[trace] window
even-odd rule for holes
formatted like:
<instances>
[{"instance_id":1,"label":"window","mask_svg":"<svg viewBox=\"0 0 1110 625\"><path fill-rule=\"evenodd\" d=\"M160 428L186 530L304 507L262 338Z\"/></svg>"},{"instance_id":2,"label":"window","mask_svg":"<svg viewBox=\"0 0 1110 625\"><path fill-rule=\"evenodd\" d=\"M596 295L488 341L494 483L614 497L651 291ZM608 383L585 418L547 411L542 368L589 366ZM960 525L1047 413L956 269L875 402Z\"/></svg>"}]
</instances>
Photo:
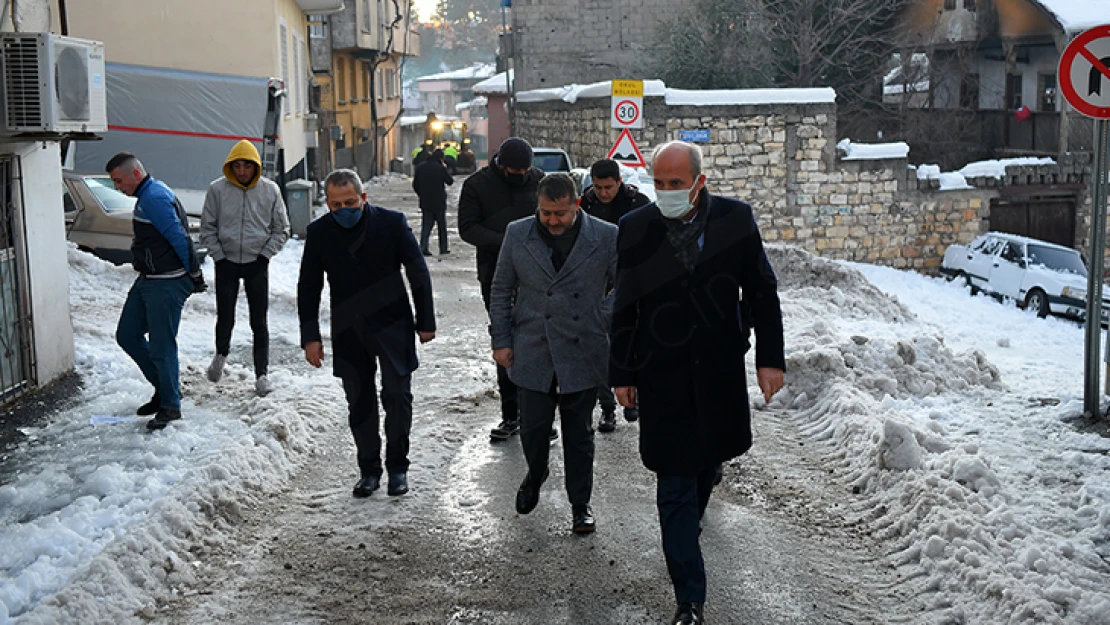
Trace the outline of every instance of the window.
<instances>
[{"instance_id":1,"label":"window","mask_svg":"<svg viewBox=\"0 0 1110 625\"><path fill-rule=\"evenodd\" d=\"M376 72L375 76L376 92L376 96L378 100L382 100L384 96L383 70L379 68Z\"/></svg>"},{"instance_id":2,"label":"window","mask_svg":"<svg viewBox=\"0 0 1110 625\"><path fill-rule=\"evenodd\" d=\"M963 0L963 9L970 11L976 11L976 0Z\"/></svg>"},{"instance_id":3,"label":"window","mask_svg":"<svg viewBox=\"0 0 1110 625\"><path fill-rule=\"evenodd\" d=\"M1019 245L1014 242L1010 242L1002 249L1001 258L1008 261L1016 264L1019 260L1023 260L1023 255Z\"/></svg>"},{"instance_id":4,"label":"window","mask_svg":"<svg viewBox=\"0 0 1110 625\"><path fill-rule=\"evenodd\" d=\"M1053 112L1057 110L1057 95L1056 74L1043 74L1038 77L1038 110Z\"/></svg>"},{"instance_id":5,"label":"window","mask_svg":"<svg viewBox=\"0 0 1110 625\"><path fill-rule=\"evenodd\" d=\"M371 24L371 17L370 0L362 0L361 4L362 6L362 14L360 19L361 27L361 31L364 33L372 33Z\"/></svg>"},{"instance_id":6,"label":"window","mask_svg":"<svg viewBox=\"0 0 1110 625\"><path fill-rule=\"evenodd\" d=\"M339 57L336 62L337 66L336 79L336 90L339 103L345 103L347 99L347 93L346 88L347 82L347 59L343 57Z\"/></svg>"},{"instance_id":7,"label":"window","mask_svg":"<svg viewBox=\"0 0 1110 625\"><path fill-rule=\"evenodd\" d=\"M318 15L309 16L308 30L310 39L327 39L327 23L325 17Z\"/></svg>"},{"instance_id":8,"label":"window","mask_svg":"<svg viewBox=\"0 0 1110 625\"><path fill-rule=\"evenodd\" d=\"M357 102L359 98L358 84L359 74L365 71L363 63L352 60L351 62L350 81L349 89L351 101Z\"/></svg>"},{"instance_id":9,"label":"window","mask_svg":"<svg viewBox=\"0 0 1110 625\"><path fill-rule=\"evenodd\" d=\"M944 5L944 10L955 10L956 6L956 0L945 0Z\"/></svg>"},{"instance_id":10,"label":"window","mask_svg":"<svg viewBox=\"0 0 1110 625\"><path fill-rule=\"evenodd\" d=\"M961 81L960 92L960 108L968 110L978 110L979 106L979 91L980 87L979 80L979 75L974 73L970 73L964 75Z\"/></svg>"},{"instance_id":11,"label":"window","mask_svg":"<svg viewBox=\"0 0 1110 625\"><path fill-rule=\"evenodd\" d=\"M286 23L283 18L279 25L280 46L281 68L281 76L287 90L291 87L290 81L289 62L288 37L288 31ZM289 108L285 108L285 113L289 114Z\"/></svg>"},{"instance_id":12,"label":"window","mask_svg":"<svg viewBox=\"0 0 1110 625\"><path fill-rule=\"evenodd\" d=\"M371 97L371 86L370 77L371 67L369 63L363 63L364 68L363 73L364 77L363 96L364 101L369 101Z\"/></svg>"},{"instance_id":13,"label":"window","mask_svg":"<svg viewBox=\"0 0 1110 625\"><path fill-rule=\"evenodd\" d=\"M1023 104L1022 96L1023 84L1022 75L1007 75L1005 92L1006 100L1009 110L1018 110Z\"/></svg>"}]
</instances>

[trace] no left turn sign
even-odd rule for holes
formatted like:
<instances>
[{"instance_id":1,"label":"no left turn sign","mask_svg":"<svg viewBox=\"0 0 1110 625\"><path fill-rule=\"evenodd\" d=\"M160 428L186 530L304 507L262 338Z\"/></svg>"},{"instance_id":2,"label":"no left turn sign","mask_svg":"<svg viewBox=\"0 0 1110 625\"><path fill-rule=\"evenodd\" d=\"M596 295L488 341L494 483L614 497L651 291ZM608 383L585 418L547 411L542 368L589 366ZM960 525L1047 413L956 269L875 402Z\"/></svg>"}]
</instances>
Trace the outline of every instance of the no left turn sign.
<instances>
[{"instance_id":1,"label":"no left turn sign","mask_svg":"<svg viewBox=\"0 0 1110 625\"><path fill-rule=\"evenodd\" d=\"M1067 46L1061 57L1058 70L1061 91L1067 101L1079 112L1090 117L1102 119L1110 119L1110 24L1089 29L1078 36Z\"/></svg>"}]
</instances>

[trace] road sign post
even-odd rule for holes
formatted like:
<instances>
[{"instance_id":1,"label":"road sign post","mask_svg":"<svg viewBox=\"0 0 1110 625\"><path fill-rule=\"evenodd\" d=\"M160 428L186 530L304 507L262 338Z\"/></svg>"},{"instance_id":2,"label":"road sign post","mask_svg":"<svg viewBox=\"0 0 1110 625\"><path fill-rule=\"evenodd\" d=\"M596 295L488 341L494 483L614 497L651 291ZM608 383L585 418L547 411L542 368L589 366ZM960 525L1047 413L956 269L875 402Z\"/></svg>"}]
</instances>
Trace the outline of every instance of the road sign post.
<instances>
[{"instance_id":1,"label":"road sign post","mask_svg":"<svg viewBox=\"0 0 1110 625\"><path fill-rule=\"evenodd\" d=\"M1078 36L1067 46L1061 56L1058 71L1061 92L1069 104L1079 113L1097 119L1096 125L1093 196L1090 243L1085 335L1084 394L1084 414L1089 418L1101 417L1099 379L1101 336L1101 321L1107 215L1107 195L1110 188L1110 79L1110 24L1089 29Z\"/></svg>"}]
</instances>

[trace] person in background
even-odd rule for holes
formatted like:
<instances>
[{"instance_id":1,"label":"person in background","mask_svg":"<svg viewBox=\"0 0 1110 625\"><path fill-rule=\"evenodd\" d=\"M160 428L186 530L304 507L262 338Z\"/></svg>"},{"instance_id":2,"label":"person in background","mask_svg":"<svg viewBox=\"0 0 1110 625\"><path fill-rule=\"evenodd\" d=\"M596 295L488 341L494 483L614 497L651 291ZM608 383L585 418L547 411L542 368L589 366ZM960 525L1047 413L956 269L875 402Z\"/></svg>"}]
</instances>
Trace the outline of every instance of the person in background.
<instances>
[{"instance_id":1,"label":"person in background","mask_svg":"<svg viewBox=\"0 0 1110 625\"><path fill-rule=\"evenodd\" d=\"M268 375L269 353L269 335L267 317L269 298L269 262L282 248L290 235L290 223L278 184L261 176L261 160L257 150L251 142L242 139L230 150L223 167L223 176L210 184L203 207L200 237L215 262L215 288L216 300L215 353L207 371L207 378L214 383L220 381L229 354L239 290L241 282L246 294L253 340L252 350L256 392L264 397L274 389Z\"/></svg>"},{"instance_id":2,"label":"person in background","mask_svg":"<svg viewBox=\"0 0 1110 625\"><path fill-rule=\"evenodd\" d=\"M448 244L446 216L446 186L453 184L453 179L444 164L444 152L437 149L428 160L416 168L412 182L412 188L418 195L422 218L420 244L423 256L431 256L429 241L433 225L438 226L439 251L440 255L449 253Z\"/></svg>"},{"instance_id":3,"label":"person in background","mask_svg":"<svg viewBox=\"0 0 1110 625\"><path fill-rule=\"evenodd\" d=\"M602 159L593 163L590 169L591 185L582 193L581 208L592 216L616 225L624 215L639 207L649 204L651 200L633 185L625 184L622 179L619 164L613 159ZM616 398L607 384L598 389L598 402L603 410L598 425L598 431L605 433L616 430ZM625 420L631 422L636 421L639 415L637 407L623 408Z\"/></svg>"},{"instance_id":4,"label":"person in background","mask_svg":"<svg viewBox=\"0 0 1110 625\"><path fill-rule=\"evenodd\" d=\"M301 342L308 364L320 368L325 358L319 322L319 310L325 275L330 289L333 374L341 379L349 408L349 423L356 445L360 477L353 490L354 497L368 497L381 486L382 464L376 374L380 368L386 440L385 468L388 473L388 494L395 497L408 492L408 458L412 413L411 377L419 365L414 338L425 344L436 336L432 284L425 261L403 214L369 204L357 172L339 168L324 180L328 214L312 222L307 230L297 289ZM408 280L416 320L401 271Z\"/></svg>"},{"instance_id":5,"label":"person in background","mask_svg":"<svg viewBox=\"0 0 1110 625\"><path fill-rule=\"evenodd\" d=\"M783 386L785 364L783 328L776 278L765 252L750 205L708 193L699 146L671 141L656 147L651 160L657 197L655 205L629 213L620 221L618 263L610 352L610 380L619 403L628 408L640 404L640 451L643 464L657 475L656 501L659 515L663 550L677 605L672 624L703 624L707 582L699 539L701 518L708 504L720 464L747 452L752 442L744 354L747 348L740 293L751 314L750 326L756 338L757 381L766 402Z\"/></svg>"},{"instance_id":6,"label":"person in background","mask_svg":"<svg viewBox=\"0 0 1110 625\"><path fill-rule=\"evenodd\" d=\"M132 265L139 274L129 291L119 318L116 334L117 343L135 361L144 376L155 388L153 397L136 411L141 416L155 415L146 424L148 431L160 430L181 417L180 373L176 338L184 304L190 294L204 292L207 288L192 241L188 234L188 217L176 194L165 184L149 175L140 161L132 154L123 151L110 158L105 167L116 189L136 199L133 215Z\"/></svg>"}]
</instances>

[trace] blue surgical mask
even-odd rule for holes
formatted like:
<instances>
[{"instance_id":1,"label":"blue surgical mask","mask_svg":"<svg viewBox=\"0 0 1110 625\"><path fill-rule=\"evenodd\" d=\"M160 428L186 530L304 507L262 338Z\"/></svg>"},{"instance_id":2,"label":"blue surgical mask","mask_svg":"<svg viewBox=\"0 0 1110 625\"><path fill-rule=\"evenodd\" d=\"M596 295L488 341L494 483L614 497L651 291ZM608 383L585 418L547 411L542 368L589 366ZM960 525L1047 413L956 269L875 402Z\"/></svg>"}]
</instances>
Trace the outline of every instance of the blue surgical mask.
<instances>
[{"instance_id":1,"label":"blue surgical mask","mask_svg":"<svg viewBox=\"0 0 1110 625\"><path fill-rule=\"evenodd\" d=\"M360 220L363 210L361 206L356 208L344 208L335 210L331 213L333 217L340 226L347 229L353 228Z\"/></svg>"},{"instance_id":2,"label":"blue surgical mask","mask_svg":"<svg viewBox=\"0 0 1110 625\"><path fill-rule=\"evenodd\" d=\"M693 209L693 205L690 201L690 194L697 184L696 179L694 183L689 189L664 191L660 190L656 190L656 204L660 211L663 217L670 219L678 219L689 213Z\"/></svg>"}]
</instances>

